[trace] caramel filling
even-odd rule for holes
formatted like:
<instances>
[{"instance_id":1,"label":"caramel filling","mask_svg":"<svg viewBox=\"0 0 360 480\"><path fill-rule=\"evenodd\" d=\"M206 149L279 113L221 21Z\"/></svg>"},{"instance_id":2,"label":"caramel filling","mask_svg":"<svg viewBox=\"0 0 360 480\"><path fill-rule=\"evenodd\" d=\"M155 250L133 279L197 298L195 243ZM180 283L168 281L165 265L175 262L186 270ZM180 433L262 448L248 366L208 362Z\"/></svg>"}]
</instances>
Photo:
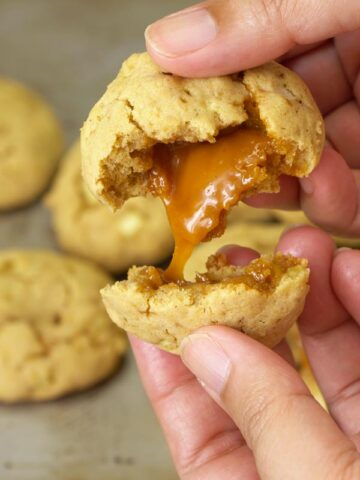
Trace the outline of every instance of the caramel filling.
<instances>
[{"instance_id":1,"label":"caramel filling","mask_svg":"<svg viewBox=\"0 0 360 480\"><path fill-rule=\"evenodd\" d=\"M214 236L222 235L224 228L224 214L252 189L267 178L268 173L265 165L269 154L273 153L272 142L263 131L253 128L242 128L218 138L215 143L181 144L167 145L159 144L154 149L154 163L150 177L150 188L153 194L160 197L165 205L175 241L175 248L172 260L164 275L168 281L178 281L183 279L183 269L194 248L197 244Z\"/></svg>"},{"instance_id":2,"label":"caramel filling","mask_svg":"<svg viewBox=\"0 0 360 480\"><path fill-rule=\"evenodd\" d=\"M224 256L219 253L210 257L207 263L208 272L197 275L195 284L184 280L179 282L183 288L194 287L201 289L203 285L210 285L216 283L241 283L245 285L249 288L255 289L265 294L268 294L275 290L284 274L291 268L300 265L303 260L278 253L272 258L261 257L254 260L248 265L242 268L228 265ZM136 280L145 289L156 290L167 283L167 279L164 272L154 267L144 267L141 272L137 272ZM231 270L226 270L228 266Z\"/></svg>"}]
</instances>

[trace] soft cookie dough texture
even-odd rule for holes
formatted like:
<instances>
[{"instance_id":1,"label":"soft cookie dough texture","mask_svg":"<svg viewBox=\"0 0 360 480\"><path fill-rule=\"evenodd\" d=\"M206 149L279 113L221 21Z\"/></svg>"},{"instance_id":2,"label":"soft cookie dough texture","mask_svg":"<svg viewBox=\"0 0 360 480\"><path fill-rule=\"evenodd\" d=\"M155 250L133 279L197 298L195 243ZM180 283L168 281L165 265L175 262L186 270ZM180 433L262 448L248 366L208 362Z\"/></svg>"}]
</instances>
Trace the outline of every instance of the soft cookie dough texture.
<instances>
[{"instance_id":1,"label":"soft cookie dough texture","mask_svg":"<svg viewBox=\"0 0 360 480\"><path fill-rule=\"evenodd\" d=\"M148 177L153 164L153 147L159 143L169 144L177 142L216 142L216 137L224 131L238 127L255 126L265 131L272 142L279 164L273 168L270 158L265 166L267 177L247 193L278 191L279 174L307 176L318 163L324 140L324 129L321 115L306 86L294 73L274 62L234 75L203 79L186 79L163 73L147 54L133 54L123 65L118 75L92 110L83 128L81 137L84 177L91 191L101 200L117 209L130 197L149 195ZM102 294L107 309L112 319L126 330L169 351L177 352L181 339L195 328L213 323L233 326L271 346L280 340L301 311L307 291L308 270L305 261L286 270L272 292L265 293L228 278L229 268L214 264L210 272L213 282L203 284L195 282L185 285L169 283L155 289L143 282L146 269L130 269L128 280L105 288ZM235 270L234 274L241 274L241 270Z\"/></svg>"},{"instance_id":2,"label":"soft cookie dough texture","mask_svg":"<svg viewBox=\"0 0 360 480\"><path fill-rule=\"evenodd\" d=\"M112 213L108 207L101 204L89 191L82 179L81 172L80 142L76 142L67 154L62 163L54 185L46 199L46 203L53 213L53 223L57 238L61 246L67 251L95 261L108 270L117 273L125 271L132 265L157 264L163 261L170 256L173 246L173 241L164 206L159 198L137 198L129 199L119 211Z\"/></svg>"},{"instance_id":3,"label":"soft cookie dough texture","mask_svg":"<svg viewBox=\"0 0 360 480\"><path fill-rule=\"evenodd\" d=\"M63 255L42 251L2 251L0 255L0 401L9 402L46 400L56 398L68 393L84 389L102 380L114 371L126 349L125 334L111 322L104 308L98 291L110 281L110 277L92 264Z\"/></svg>"},{"instance_id":4,"label":"soft cookie dough texture","mask_svg":"<svg viewBox=\"0 0 360 480\"><path fill-rule=\"evenodd\" d=\"M45 101L34 92L19 83L0 76L0 210L5 210L21 206L29 202L39 195L45 188L55 168L63 147L63 138L59 123Z\"/></svg>"}]
</instances>

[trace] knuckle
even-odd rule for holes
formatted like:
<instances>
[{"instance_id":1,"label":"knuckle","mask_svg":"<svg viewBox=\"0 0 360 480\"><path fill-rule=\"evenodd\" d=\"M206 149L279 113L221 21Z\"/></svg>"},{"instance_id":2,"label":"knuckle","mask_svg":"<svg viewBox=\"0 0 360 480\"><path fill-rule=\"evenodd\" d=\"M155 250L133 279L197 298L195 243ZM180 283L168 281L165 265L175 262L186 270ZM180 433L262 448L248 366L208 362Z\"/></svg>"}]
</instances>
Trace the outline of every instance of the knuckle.
<instances>
[{"instance_id":1,"label":"knuckle","mask_svg":"<svg viewBox=\"0 0 360 480\"><path fill-rule=\"evenodd\" d=\"M259 391L254 395L242 411L243 421L245 428L243 434L250 444L252 448L260 444L265 433L272 431L274 419L277 419L287 407L283 404L288 402L278 397L271 396L268 391Z\"/></svg>"},{"instance_id":2,"label":"knuckle","mask_svg":"<svg viewBox=\"0 0 360 480\"><path fill-rule=\"evenodd\" d=\"M262 19L265 23L271 22L272 24L275 20L276 24L280 20L283 15L284 9L286 9L286 0L257 0L251 3L253 11L258 19Z\"/></svg>"},{"instance_id":3,"label":"knuckle","mask_svg":"<svg viewBox=\"0 0 360 480\"><path fill-rule=\"evenodd\" d=\"M254 0L249 3L252 10L252 13L257 23L268 29L268 25L271 25L281 31L292 39L293 36L291 31L293 24L297 22L299 17L303 15L302 11L304 7L302 2L298 0Z\"/></svg>"},{"instance_id":4,"label":"knuckle","mask_svg":"<svg viewBox=\"0 0 360 480\"><path fill-rule=\"evenodd\" d=\"M360 457L354 446L349 442L345 447L336 451L329 460L328 464L330 469L327 478L335 480L352 480L360 478Z\"/></svg>"}]
</instances>

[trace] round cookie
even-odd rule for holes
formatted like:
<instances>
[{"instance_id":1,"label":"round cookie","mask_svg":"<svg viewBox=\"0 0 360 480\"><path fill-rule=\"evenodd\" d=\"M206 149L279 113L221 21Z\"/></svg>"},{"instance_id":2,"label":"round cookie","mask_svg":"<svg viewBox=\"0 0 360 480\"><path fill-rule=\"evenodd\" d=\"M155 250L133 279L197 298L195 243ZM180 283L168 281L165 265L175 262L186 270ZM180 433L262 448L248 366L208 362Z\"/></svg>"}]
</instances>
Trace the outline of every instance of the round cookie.
<instances>
[{"instance_id":1,"label":"round cookie","mask_svg":"<svg viewBox=\"0 0 360 480\"><path fill-rule=\"evenodd\" d=\"M201 142L215 142L219 133L236 127L256 125L271 139L274 151L261 170L267 177L247 192L249 196L256 192L278 192L278 175L284 174L306 177L318 163L324 142L324 127L321 115L308 89L298 76L283 66L274 62L233 75L201 79L182 78L163 73L147 53L133 55L125 61L117 77L109 86L106 92L93 108L83 127L81 137L84 178L91 191L101 200L117 209L128 197L149 194L149 174L153 164L153 147L158 143L169 144L180 142L196 143ZM272 164L274 154L277 160L276 167Z\"/></svg>"},{"instance_id":2,"label":"round cookie","mask_svg":"<svg viewBox=\"0 0 360 480\"><path fill-rule=\"evenodd\" d=\"M34 92L19 83L0 76L0 182L1 186L0 193L0 210L5 210L25 205L38 196L45 188L56 167L63 145L63 138L60 126L52 111L44 100Z\"/></svg>"},{"instance_id":3,"label":"round cookie","mask_svg":"<svg viewBox=\"0 0 360 480\"><path fill-rule=\"evenodd\" d=\"M272 254L285 227L275 223L248 223L246 222L240 223L229 224L222 236L200 244L196 247L185 267L185 279L193 279L198 272L204 271L207 260L211 255L225 245L237 244L241 244L241 246L251 248L263 254Z\"/></svg>"},{"instance_id":4,"label":"round cookie","mask_svg":"<svg viewBox=\"0 0 360 480\"><path fill-rule=\"evenodd\" d=\"M46 203L52 212L55 232L60 245L67 251L93 260L110 271L117 273L125 271L132 265L157 264L163 261L171 255L173 245L173 241L164 206L158 198L137 198L129 199L119 211L113 212L106 206L102 205L88 190L81 177L81 157L78 141L69 151L62 162L53 187L46 199Z\"/></svg>"},{"instance_id":5,"label":"round cookie","mask_svg":"<svg viewBox=\"0 0 360 480\"><path fill-rule=\"evenodd\" d=\"M301 313L308 290L309 271L306 260L277 254L273 257L264 256L252 261L247 267L238 267L227 265L223 256L214 256L209 259L206 273L201 275L201 281L176 283L163 283L160 271L152 267L134 267L129 270L128 279L105 287L101 292L105 306L112 320L120 327L144 340L172 353L179 353L179 348L183 338L200 327L210 325L225 325L239 330L271 347L275 346L283 337Z\"/></svg>"},{"instance_id":6,"label":"round cookie","mask_svg":"<svg viewBox=\"0 0 360 480\"><path fill-rule=\"evenodd\" d=\"M125 334L113 324L108 317L101 301L99 290L110 281L110 277L101 270L90 263L63 255L42 251L2 251L0 258L0 401L9 402L46 400L56 398L74 391L82 390L104 379L114 371L126 349Z\"/></svg>"}]
</instances>

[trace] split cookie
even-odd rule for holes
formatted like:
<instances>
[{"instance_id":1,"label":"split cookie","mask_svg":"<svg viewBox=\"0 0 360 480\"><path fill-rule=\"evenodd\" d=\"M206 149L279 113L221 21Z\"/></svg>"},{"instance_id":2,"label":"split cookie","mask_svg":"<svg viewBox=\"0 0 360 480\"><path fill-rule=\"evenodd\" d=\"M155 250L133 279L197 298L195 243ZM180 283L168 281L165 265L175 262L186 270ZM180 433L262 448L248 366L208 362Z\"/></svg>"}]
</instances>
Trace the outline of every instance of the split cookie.
<instances>
[{"instance_id":1,"label":"split cookie","mask_svg":"<svg viewBox=\"0 0 360 480\"><path fill-rule=\"evenodd\" d=\"M202 325L217 324L228 325L239 329L271 346L278 342L301 311L307 291L308 270L306 261L283 255L259 258L243 269L227 265L223 257L214 256L208 263L208 270L191 283L183 277L184 266L195 246L224 232L227 212L242 199L257 192L274 192L279 190L278 177L282 174L300 177L308 175L318 163L324 140L324 129L322 117L307 87L294 73L274 62L233 75L202 79L186 79L162 72L146 53L130 56L123 65L118 75L92 110L82 130L83 175L91 191L101 200L117 209L130 197L151 195L160 197L165 204L175 240L175 249L171 264L166 271L148 267L130 269L128 280L105 288L102 293L106 308L114 321L128 331L167 350L177 352L182 337Z\"/></svg>"}]
</instances>

